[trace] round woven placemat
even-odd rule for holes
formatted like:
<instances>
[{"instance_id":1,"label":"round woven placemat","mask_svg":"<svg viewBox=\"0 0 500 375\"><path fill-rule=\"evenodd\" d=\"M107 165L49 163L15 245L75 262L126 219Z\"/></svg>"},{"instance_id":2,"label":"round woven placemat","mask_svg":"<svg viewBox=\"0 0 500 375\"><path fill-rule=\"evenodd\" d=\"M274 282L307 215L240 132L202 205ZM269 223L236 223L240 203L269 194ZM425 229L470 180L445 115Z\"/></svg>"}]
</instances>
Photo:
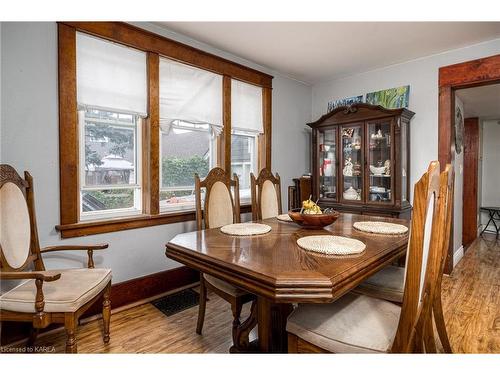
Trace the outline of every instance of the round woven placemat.
<instances>
[{"instance_id":1,"label":"round woven placemat","mask_svg":"<svg viewBox=\"0 0 500 375\"><path fill-rule=\"evenodd\" d=\"M297 241L298 246L306 250L330 255L337 255L358 254L364 251L366 245L362 242L358 240L339 236L327 235L317 235L315 236L310 236L299 238Z\"/></svg>"},{"instance_id":2,"label":"round woven placemat","mask_svg":"<svg viewBox=\"0 0 500 375\"><path fill-rule=\"evenodd\" d=\"M291 222L293 221L290 216L286 213L285 214L281 214L276 217L279 221Z\"/></svg>"},{"instance_id":3,"label":"round woven placemat","mask_svg":"<svg viewBox=\"0 0 500 375\"><path fill-rule=\"evenodd\" d=\"M221 232L229 235L242 236L247 236L263 234L267 233L271 231L271 227L269 225L257 223L239 223L233 224L226 225L220 228Z\"/></svg>"},{"instance_id":4,"label":"round woven placemat","mask_svg":"<svg viewBox=\"0 0 500 375\"><path fill-rule=\"evenodd\" d=\"M404 226L404 225L392 223L384 222L362 221L364 222L355 222L353 225L354 228L360 231L377 234L394 235L400 235L408 233L408 227Z\"/></svg>"}]
</instances>

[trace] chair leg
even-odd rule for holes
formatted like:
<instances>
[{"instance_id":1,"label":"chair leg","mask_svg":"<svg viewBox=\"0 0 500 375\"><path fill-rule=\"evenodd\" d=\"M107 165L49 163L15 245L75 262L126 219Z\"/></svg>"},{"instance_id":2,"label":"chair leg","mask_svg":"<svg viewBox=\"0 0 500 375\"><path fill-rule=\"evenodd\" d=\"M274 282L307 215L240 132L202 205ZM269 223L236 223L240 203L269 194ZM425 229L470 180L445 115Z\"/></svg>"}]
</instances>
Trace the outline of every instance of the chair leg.
<instances>
[{"instance_id":1,"label":"chair leg","mask_svg":"<svg viewBox=\"0 0 500 375\"><path fill-rule=\"evenodd\" d=\"M201 335L204 323L207 295L207 291L204 279L202 273L200 273L200 293L199 308L197 324L196 333Z\"/></svg>"},{"instance_id":2,"label":"chair leg","mask_svg":"<svg viewBox=\"0 0 500 375\"><path fill-rule=\"evenodd\" d=\"M443 312L440 289L438 292L433 304L433 311L437 332L445 353L453 353L449 340L447 333Z\"/></svg>"},{"instance_id":3,"label":"chair leg","mask_svg":"<svg viewBox=\"0 0 500 375\"><path fill-rule=\"evenodd\" d=\"M239 331L238 329L240 325L240 317L243 305L239 299L235 299L237 300L233 303L231 303L231 308L233 316L232 330L233 344L233 345L238 346Z\"/></svg>"},{"instance_id":4,"label":"chair leg","mask_svg":"<svg viewBox=\"0 0 500 375\"><path fill-rule=\"evenodd\" d=\"M77 342L76 337L77 321L73 313L67 313L65 314L65 318L66 342L66 353L77 353Z\"/></svg>"},{"instance_id":5,"label":"chair leg","mask_svg":"<svg viewBox=\"0 0 500 375\"><path fill-rule=\"evenodd\" d=\"M39 329L34 327L31 327L30 334L28 340L26 344L27 347L31 347L34 346L35 342L39 332Z\"/></svg>"},{"instance_id":6,"label":"chair leg","mask_svg":"<svg viewBox=\"0 0 500 375\"><path fill-rule=\"evenodd\" d=\"M111 306L110 298L111 286L111 281L106 287L104 291L103 298L102 312L103 324L103 339L104 343L109 343L110 339L110 328Z\"/></svg>"}]
</instances>

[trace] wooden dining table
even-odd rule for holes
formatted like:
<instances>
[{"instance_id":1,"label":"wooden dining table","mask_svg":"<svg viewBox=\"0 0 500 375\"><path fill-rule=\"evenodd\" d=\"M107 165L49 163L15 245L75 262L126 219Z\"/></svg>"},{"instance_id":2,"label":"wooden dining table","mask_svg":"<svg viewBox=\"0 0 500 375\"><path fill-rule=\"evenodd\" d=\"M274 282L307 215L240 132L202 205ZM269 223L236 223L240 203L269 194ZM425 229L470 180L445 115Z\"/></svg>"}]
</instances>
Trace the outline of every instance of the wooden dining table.
<instances>
[{"instance_id":1,"label":"wooden dining table","mask_svg":"<svg viewBox=\"0 0 500 375\"><path fill-rule=\"evenodd\" d=\"M334 301L354 288L364 280L385 266L396 261L405 255L409 235L392 236L365 233L352 228L355 221L385 221L409 226L409 220L401 219L364 216L346 213L342 213L337 221L324 229L316 230L305 229L292 222L283 222L273 218L261 221L271 227L271 231L264 235L250 236L233 236L222 233L218 228L179 234L166 244L166 256L202 272L214 276L249 292L256 296L256 302L248 319L242 323L240 335L249 335L249 329L253 327L252 320L257 321L258 331L258 341L249 346L249 351L255 346L259 352L269 352L282 353L287 351L286 321L293 308L293 303L328 303ZM358 239L367 245L362 254L352 255L326 255L304 250L297 245L297 239L305 236L330 234Z\"/></svg>"}]
</instances>

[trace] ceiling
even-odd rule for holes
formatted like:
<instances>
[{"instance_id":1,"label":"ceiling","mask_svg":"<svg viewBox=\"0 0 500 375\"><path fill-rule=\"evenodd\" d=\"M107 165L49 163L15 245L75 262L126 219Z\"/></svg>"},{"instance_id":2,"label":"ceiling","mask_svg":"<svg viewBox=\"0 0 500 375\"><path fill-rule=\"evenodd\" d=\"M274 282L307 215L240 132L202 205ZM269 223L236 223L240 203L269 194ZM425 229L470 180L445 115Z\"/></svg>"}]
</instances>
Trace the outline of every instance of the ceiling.
<instances>
[{"instance_id":1,"label":"ceiling","mask_svg":"<svg viewBox=\"0 0 500 375\"><path fill-rule=\"evenodd\" d=\"M464 117L480 117L483 119L500 119L500 84L494 84L485 86L475 87L459 90L457 90L456 95L464 102Z\"/></svg>"},{"instance_id":2,"label":"ceiling","mask_svg":"<svg viewBox=\"0 0 500 375\"><path fill-rule=\"evenodd\" d=\"M302 22L158 22L156 24L269 68L294 79L311 84L387 66L489 40L500 38L500 22Z\"/></svg>"}]
</instances>

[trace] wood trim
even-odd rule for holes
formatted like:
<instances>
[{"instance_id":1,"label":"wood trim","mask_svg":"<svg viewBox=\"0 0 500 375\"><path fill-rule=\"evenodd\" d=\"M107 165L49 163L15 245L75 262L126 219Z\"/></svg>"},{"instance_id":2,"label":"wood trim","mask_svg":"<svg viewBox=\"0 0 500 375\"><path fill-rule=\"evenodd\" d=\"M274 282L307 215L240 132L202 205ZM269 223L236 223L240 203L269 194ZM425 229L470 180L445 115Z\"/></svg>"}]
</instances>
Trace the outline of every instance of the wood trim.
<instances>
[{"instance_id":1,"label":"wood trim","mask_svg":"<svg viewBox=\"0 0 500 375\"><path fill-rule=\"evenodd\" d=\"M185 266L148 275L111 285L111 295L110 299L113 310L169 292L190 285L199 281L199 272ZM1 345L7 345L28 337L32 324L24 322L2 322ZM83 314L82 319L102 312L102 299L100 299Z\"/></svg>"},{"instance_id":2,"label":"wood trim","mask_svg":"<svg viewBox=\"0 0 500 375\"><path fill-rule=\"evenodd\" d=\"M273 76L231 61L218 56L198 49L123 22L61 22L58 24L63 24L71 27L79 31L91 34L135 48L145 51L152 52L206 70L223 75L228 75L242 81L264 87L272 87L272 82Z\"/></svg>"},{"instance_id":3,"label":"wood trim","mask_svg":"<svg viewBox=\"0 0 500 375\"><path fill-rule=\"evenodd\" d=\"M263 148L265 164L260 166L261 169L266 168L271 172L271 161L272 155L271 151L272 145L272 88L263 88L263 117L264 137Z\"/></svg>"},{"instance_id":4,"label":"wood trim","mask_svg":"<svg viewBox=\"0 0 500 375\"><path fill-rule=\"evenodd\" d=\"M105 233L162 225L196 220L195 210L174 213L166 213L155 215L142 215L131 217L101 221L89 222L81 222L72 224L60 225L56 225L56 230L60 232L62 238L71 238L97 234ZM247 204L240 207L240 213L247 213L251 212L251 204Z\"/></svg>"},{"instance_id":5,"label":"wood trim","mask_svg":"<svg viewBox=\"0 0 500 375\"><path fill-rule=\"evenodd\" d=\"M454 150L455 146L453 137L454 131L452 126L454 118L454 112L455 90L462 88L480 86L500 82L500 55L492 56L447 66L439 67L439 77L438 81L439 93L438 124L438 156L442 171L447 163L454 164ZM453 241L450 241L445 270L448 275L453 269ZM453 232L453 222L450 228L452 234Z\"/></svg>"},{"instance_id":6,"label":"wood trim","mask_svg":"<svg viewBox=\"0 0 500 375\"><path fill-rule=\"evenodd\" d=\"M145 155L143 162L143 186L144 192L143 196L145 213L153 215L159 214L159 182L160 178L159 174L160 166L160 139L159 116L159 55L148 51L147 58L148 80L148 118L144 127L143 146L143 155Z\"/></svg>"},{"instance_id":7,"label":"wood trim","mask_svg":"<svg viewBox=\"0 0 500 375\"><path fill-rule=\"evenodd\" d=\"M228 172L231 173L231 145L232 135L231 112L231 77L225 75L223 78L223 126L224 124L223 133L221 139L221 164L220 166Z\"/></svg>"},{"instance_id":8,"label":"wood trim","mask_svg":"<svg viewBox=\"0 0 500 375\"><path fill-rule=\"evenodd\" d=\"M76 35L74 29L66 25L58 24L58 74L59 96L59 147L60 169L60 221L62 225L78 222L79 202L80 200L78 188L79 173L78 168L79 163L78 144L77 94L76 79Z\"/></svg>"},{"instance_id":9,"label":"wood trim","mask_svg":"<svg viewBox=\"0 0 500 375\"><path fill-rule=\"evenodd\" d=\"M439 68L439 87L448 86L452 86L456 88L463 85L470 86L483 85L496 82L500 80L500 54L492 56L470 61L460 63Z\"/></svg>"}]
</instances>

